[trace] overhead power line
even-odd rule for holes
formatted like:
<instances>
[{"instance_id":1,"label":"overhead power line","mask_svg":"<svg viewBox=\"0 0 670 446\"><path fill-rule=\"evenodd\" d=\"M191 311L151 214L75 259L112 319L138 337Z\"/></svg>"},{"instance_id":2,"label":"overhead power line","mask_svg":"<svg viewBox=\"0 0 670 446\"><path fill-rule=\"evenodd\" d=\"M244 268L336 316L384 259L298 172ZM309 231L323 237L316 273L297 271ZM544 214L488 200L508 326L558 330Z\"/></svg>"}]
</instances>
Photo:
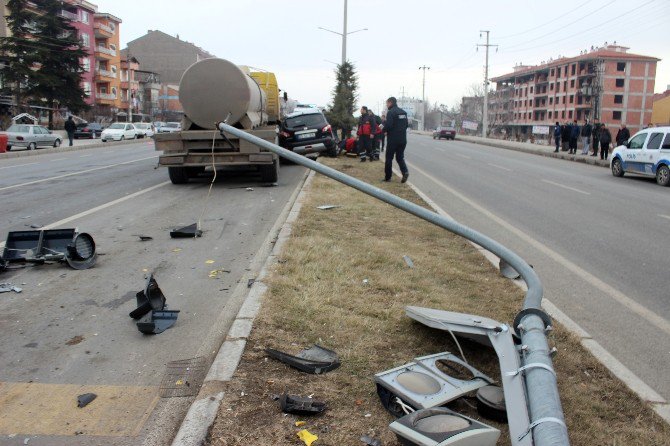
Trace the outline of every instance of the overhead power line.
<instances>
[{"instance_id":1,"label":"overhead power line","mask_svg":"<svg viewBox=\"0 0 670 446\"><path fill-rule=\"evenodd\" d=\"M592 2L588 0L583 3L575 8L547 22L532 28L516 33L499 37L498 36L498 40L504 40L509 38L527 34L538 29L542 28L547 25L556 23L557 20L569 15L577 11Z\"/></svg>"}]
</instances>

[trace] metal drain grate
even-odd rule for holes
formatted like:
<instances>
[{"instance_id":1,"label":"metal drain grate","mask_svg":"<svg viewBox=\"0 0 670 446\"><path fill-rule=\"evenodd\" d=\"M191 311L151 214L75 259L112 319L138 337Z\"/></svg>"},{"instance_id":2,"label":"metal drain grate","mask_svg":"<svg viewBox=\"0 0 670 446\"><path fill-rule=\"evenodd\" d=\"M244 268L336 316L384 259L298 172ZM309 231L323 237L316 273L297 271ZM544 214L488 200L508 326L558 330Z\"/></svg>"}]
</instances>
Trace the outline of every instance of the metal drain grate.
<instances>
[{"instance_id":1,"label":"metal drain grate","mask_svg":"<svg viewBox=\"0 0 670 446\"><path fill-rule=\"evenodd\" d=\"M167 365L166 371L160 386L160 398L185 397L197 395L202 384L207 372L207 365L206 358L202 357L193 358L169 362Z\"/></svg>"}]
</instances>

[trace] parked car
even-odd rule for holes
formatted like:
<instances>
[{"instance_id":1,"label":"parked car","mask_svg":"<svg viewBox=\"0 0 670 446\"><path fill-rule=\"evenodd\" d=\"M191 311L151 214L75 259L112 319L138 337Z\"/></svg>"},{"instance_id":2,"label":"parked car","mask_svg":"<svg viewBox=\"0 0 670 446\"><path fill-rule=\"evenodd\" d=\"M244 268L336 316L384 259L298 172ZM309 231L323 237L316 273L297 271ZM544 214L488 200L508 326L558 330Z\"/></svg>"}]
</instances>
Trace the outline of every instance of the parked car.
<instances>
[{"instance_id":1,"label":"parked car","mask_svg":"<svg viewBox=\"0 0 670 446\"><path fill-rule=\"evenodd\" d=\"M338 152L336 141L331 128L324 115L318 109L310 108L300 109L289 115L281 122L279 132L279 145L296 153L301 154L320 153L325 152L330 156L336 156Z\"/></svg>"},{"instance_id":2,"label":"parked car","mask_svg":"<svg viewBox=\"0 0 670 446\"><path fill-rule=\"evenodd\" d=\"M138 132L138 137L142 138L147 137L151 137L155 134L155 130L152 124L150 123L135 123L134 125Z\"/></svg>"},{"instance_id":3,"label":"parked car","mask_svg":"<svg viewBox=\"0 0 670 446\"><path fill-rule=\"evenodd\" d=\"M456 131L455 128L451 127L437 127L435 131L433 133L433 139L440 139L444 138L454 140L456 135Z\"/></svg>"},{"instance_id":4,"label":"parked car","mask_svg":"<svg viewBox=\"0 0 670 446\"><path fill-rule=\"evenodd\" d=\"M629 173L651 177L655 177L658 185L665 186L670 186L670 126L645 129L637 133L624 144L615 148L612 153L610 164L612 174L617 177L623 177L625 173Z\"/></svg>"},{"instance_id":5,"label":"parked car","mask_svg":"<svg viewBox=\"0 0 670 446\"><path fill-rule=\"evenodd\" d=\"M59 135L53 133L46 128L38 125L20 124L12 124L5 133L8 135L7 151L17 147L23 147L30 150L34 150L39 147L53 147L58 148L61 144L61 139Z\"/></svg>"},{"instance_id":6,"label":"parked car","mask_svg":"<svg viewBox=\"0 0 670 446\"><path fill-rule=\"evenodd\" d=\"M170 133L177 132L181 131L181 123L177 122L168 122L164 124L166 125L161 126L160 129L159 133Z\"/></svg>"},{"instance_id":7,"label":"parked car","mask_svg":"<svg viewBox=\"0 0 670 446\"><path fill-rule=\"evenodd\" d=\"M152 123L155 129L155 133L159 133L162 131L160 131L163 126L165 126L166 123L161 121L156 121Z\"/></svg>"},{"instance_id":8,"label":"parked car","mask_svg":"<svg viewBox=\"0 0 670 446\"><path fill-rule=\"evenodd\" d=\"M122 122L118 123L114 123L104 130L101 135L101 141L104 142L111 141L109 140L117 141L129 139L136 139L138 135L138 132L135 127L132 123L127 123Z\"/></svg>"},{"instance_id":9,"label":"parked car","mask_svg":"<svg viewBox=\"0 0 670 446\"><path fill-rule=\"evenodd\" d=\"M75 139L81 138L85 138L94 139L100 137L104 128L101 124L97 123L81 123L77 124L77 128L74 135Z\"/></svg>"}]
</instances>

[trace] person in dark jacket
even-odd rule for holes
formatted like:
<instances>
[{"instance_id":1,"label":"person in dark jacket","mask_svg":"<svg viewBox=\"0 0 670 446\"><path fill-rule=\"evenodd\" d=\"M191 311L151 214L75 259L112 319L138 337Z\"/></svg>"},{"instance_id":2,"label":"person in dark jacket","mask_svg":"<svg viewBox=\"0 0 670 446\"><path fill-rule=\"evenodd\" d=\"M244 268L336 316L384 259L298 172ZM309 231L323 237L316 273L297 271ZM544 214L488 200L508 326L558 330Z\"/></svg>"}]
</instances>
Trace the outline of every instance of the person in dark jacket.
<instances>
[{"instance_id":1,"label":"person in dark jacket","mask_svg":"<svg viewBox=\"0 0 670 446\"><path fill-rule=\"evenodd\" d=\"M571 132L571 129L569 123L565 123L561 128L561 135L562 151L568 151L569 149L569 144Z\"/></svg>"},{"instance_id":2,"label":"person in dark jacket","mask_svg":"<svg viewBox=\"0 0 670 446\"><path fill-rule=\"evenodd\" d=\"M64 124L64 128L67 133L69 140L69 146L73 146L74 135L76 130L76 125L74 121L72 116L70 115Z\"/></svg>"},{"instance_id":3,"label":"person in dark jacket","mask_svg":"<svg viewBox=\"0 0 670 446\"><path fill-rule=\"evenodd\" d=\"M369 158L372 162L374 159L374 137L377 126L374 117L369 114L367 106L362 106L360 111L361 115L359 119L357 135L359 139L359 153L361 162L365 162Z\"/></svg>"},{"instance_id":4,"label":"person in dark jacket","mask_svg":"<svg viewBox=\"0 0 670 446\"><path fill-rule=\"evenodd\" d=\"M580 135L580 126L579 128L576 118L572 124L570 129L571 131L570 135L569 150L569 154L576 154L579 135Z\"/></svg>"},{"instance_id":5,"label":"person in dark jacket","mask_svg":"<svg viewBox=\"0 0 670 446\"><path fill-rule=\"evenodd\" d=\"M600 160L607 160L609 155L609 146L612 140L611 134L608 128L603 124L600 128L600 133L599 137L600 145Z\"/></svg>"},{"instance_id":6,"label":"person in dark jacket","mask_svg":"<svg viewBox=\"0 0 670 446\"><path fill-rule=\"evenodd\" d=\"M592 127L588 120L585 118L584 125L581 129L580 135L581 135L583 145L582 150L582 155L589 155L589 149L592 133Z\"/></svg>"},{"instance_id":7,"label":"person in dark jacket","mask_svg":"<svg viewBox=\"0 0 670 446\"><path fill-rule=\"evenodd\" d=\"M404 154L407 142L408 117L406 112L397 106L397 101L395 97L390 97L386 102L388 110L386 117L386 123L383 129L387 137L387 145L385 163L385 176L384 181L391 181L393 158L395 157L402 174L402 184L407 181L409 174L407 166L404 159Z\"/></svg>"},{"instance_id":8,"label":"person in dark jacket","mask_svg":"<svg viewBox=\"0 0 670 446\"><path fill-rule=\"evenodd\" d=\"M599 147L599 142L601 126L598 119L595 119L594 125L593 126L592 133L593 151L591 155L592 156L596 157L598 155Z\"/></svg>"},{"instance_id":9,"label":"person in dark jacket","mask_svg":"<svg viewBox=\"0 0 670 446\"><path fill-rule=\"evenodd\" d=\"M382 124L382 118L374 114L372 110L369 110L369 113L373 118L375 120L376 128L374 135L373 152L374 156L374 160L380 160L380 148L383 135Z\"/></svg>"},{"instance_id":10,"label":"person in dark jacket","mask_svg":"<svg viewBox=\"0 0 670 446\"><path fill-rule=\"evenodd\" d=\"M554 152L559 152L561 137L561 127L559 122L556 122L553 132L555 142L555 146L556 148Z\"/></svg>"},{"instance_id":11,"label":"person in dark jacket","mask_svg":"<svg viewBox=\"0 0 670 446\"><path fill-rule=\"evenodd\" d=\"M630 132L627 128L625 124L622 123L620 128L617 133L616 138L616 142L617 146L623 145L626 142L630 139Z\"/></svg>"}]
</instances>

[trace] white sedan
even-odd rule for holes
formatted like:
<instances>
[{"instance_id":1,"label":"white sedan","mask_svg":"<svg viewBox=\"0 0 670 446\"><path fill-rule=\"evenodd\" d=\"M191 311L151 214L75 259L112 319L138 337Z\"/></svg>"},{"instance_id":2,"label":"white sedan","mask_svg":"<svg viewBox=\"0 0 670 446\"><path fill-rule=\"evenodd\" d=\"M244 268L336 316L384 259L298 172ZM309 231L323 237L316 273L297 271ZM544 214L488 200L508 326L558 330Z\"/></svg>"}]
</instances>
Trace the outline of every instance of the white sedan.
<instances>
[{"instance_id":1,"label":"white sedan","mask_svg":"<svg viewBox=\"0 0 670 446\"><path fill-rule=\"evenodd\" d=\"M122 123L113 123L102 132L101 137L101 142L114 141L119 141L129 139L136 139L139 133L133 124L129 123Z\"/></svg>"},{"instance_id":2,"label":"white sedan","mask_svg":"<svg viewBox=\"0 0 670 446\"><path fill-rule=\"evenodd\" d=\"M613 176L622 177L626 172L656 178L657 183L662 186L670 186L670 126L665 127L654 127L643 130L637 133L623 145L615 148L612 154L610 165Z\"/></svg>"},{"instance_id":3,"label":"white sedan","mask_svg":"<svg viewBox=\"0 0 670 446\"><path fill-rule=\"evenodd\" d=\"M135 123L134 125L135 127L138 131L138 137L142 138L147 137L151 137L154 135L155 131L154 126L150 123Z\"/></svg>"}]
</instances>

